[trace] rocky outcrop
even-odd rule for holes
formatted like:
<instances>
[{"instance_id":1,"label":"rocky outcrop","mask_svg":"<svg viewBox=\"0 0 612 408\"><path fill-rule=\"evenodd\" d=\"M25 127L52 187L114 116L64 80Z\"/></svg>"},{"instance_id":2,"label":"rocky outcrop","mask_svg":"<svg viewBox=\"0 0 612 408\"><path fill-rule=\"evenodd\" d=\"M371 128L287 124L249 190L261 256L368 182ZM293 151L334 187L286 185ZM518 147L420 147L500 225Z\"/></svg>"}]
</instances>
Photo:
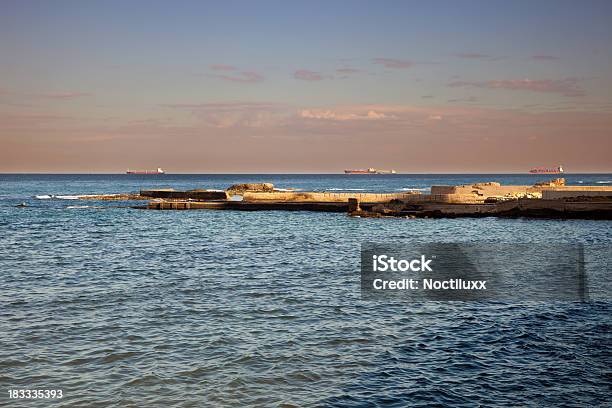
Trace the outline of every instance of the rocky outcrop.
<instances>
[{"instance_id":1,"label":"rocky outcrop","mask_svg":"<svg viewBox=\"0 0 612 408\"><path fill-rule=\"evenodd\" d=\"M128 201L145 200L149 200L150 197L143 196L139 194L132 194L126 193L128 194L118 194L96 195L91 195L79 196L79 199L83 200L104 201Z\"/></svg>"},{"instance_id":2,"label":"rocky outcrop","mask_svg":"<svg viewBox=\"0 0 612 408\"><path fill-rule=\"evenodd\" d=\"M243 183L241 184L235 184L229 187L226 191L230 194L238 194L249 191L250 192L274 192L274 185L271 183Z\"/></svg>"},{"instance_id":3,"label":"rocky outcrop","mask_svg":"<svg viewBox=\"0 0 612 408\"><path fill-rule=\"evenodd\" d=\"M358 200L362 203L381 203L388 202L395 199L400 200L404 199L410 196L416 196L421 194L413 192L391 193L359 193L337 192L289 192L285 191L263 192L254 192L248 191L243 193L243 200L253 202L275 201L280 202L336 202L347 203L348 199L354 198Z\"/></svg>"},{"instance_id":4,"label":"rocky outcrop","mask_svg":"<svg viewBox=\"0 0 612 408\"><path fill-rule=\"evenodd\" d=\"M535 182L534 187L558 187L565 186L566 181L565 178L557 178L551 180L547 182L542 182L536 183Z\"/></svg>"}]
</instances>

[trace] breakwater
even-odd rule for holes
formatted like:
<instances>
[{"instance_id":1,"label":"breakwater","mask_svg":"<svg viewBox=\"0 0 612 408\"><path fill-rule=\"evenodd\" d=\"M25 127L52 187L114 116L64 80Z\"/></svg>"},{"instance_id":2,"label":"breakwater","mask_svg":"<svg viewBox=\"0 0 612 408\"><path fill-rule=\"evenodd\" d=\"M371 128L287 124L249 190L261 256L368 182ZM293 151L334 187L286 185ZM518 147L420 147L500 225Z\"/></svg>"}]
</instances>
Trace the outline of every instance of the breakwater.
<instances>
[{"instance_id":1,"label":"breakwater","mask_svg":"<svg viewBox=\"0 0 612 408\"><path fill-rule=\"evenodd\" d=\"M152 199L144 206L137 206L142 209L167 210L180 210L303 211L346 212L352 216L367 217L484 217L492 216L509 217L612 219L612 186L566 186L564 178L529 185L502 185L496 181L454 186L432 186L429 195L412 191L397 193L277 191L271 183L245 184L232 186L226 190L198 190L177 191L170 189L157 189L142 190L139 196Z\"/></svg>"}]
</instances>

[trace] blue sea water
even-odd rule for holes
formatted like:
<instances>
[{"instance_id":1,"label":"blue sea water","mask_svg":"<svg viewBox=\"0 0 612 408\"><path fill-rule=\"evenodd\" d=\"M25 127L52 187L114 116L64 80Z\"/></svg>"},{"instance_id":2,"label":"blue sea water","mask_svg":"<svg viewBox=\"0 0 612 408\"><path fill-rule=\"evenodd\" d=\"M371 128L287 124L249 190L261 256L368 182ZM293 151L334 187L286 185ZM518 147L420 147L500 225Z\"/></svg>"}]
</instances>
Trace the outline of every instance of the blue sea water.
<instances>
[{"instance_id":1,"label":"blue sea water","mask_svg":"<svg viewBox=\"0 0 612 408\"><path fill-rule=\"evenodd\" d=\"M377 191L426 190L430 185L498 181L505 184L531 184L551 176L513 175L177 175L153 176L103 175L0 175L0 405L14 407L47 406L185 407L208 406L556 406L607 406L612 398L612 324L610 299L595 299L588 302L431 302L415 303L361 300L359 244L366 241L399 244L426 242L583 243L586 249L612 245L612 221L501 219L357 219L342 214L309 212L143 211L119 206L123 203L73 200L43 197L132 192L151 187L198 188L225 188L237 182L272 182L278 187L322 191ZM9 389L62 389L64 399L39 401L9 399ZM592 254L591 268L600 274L589 285L610 287L610 259ZM609 184L611 174L567 175L568 184ZM27 208L14 207L24 201Z\"/></svg>"}]
</instances>

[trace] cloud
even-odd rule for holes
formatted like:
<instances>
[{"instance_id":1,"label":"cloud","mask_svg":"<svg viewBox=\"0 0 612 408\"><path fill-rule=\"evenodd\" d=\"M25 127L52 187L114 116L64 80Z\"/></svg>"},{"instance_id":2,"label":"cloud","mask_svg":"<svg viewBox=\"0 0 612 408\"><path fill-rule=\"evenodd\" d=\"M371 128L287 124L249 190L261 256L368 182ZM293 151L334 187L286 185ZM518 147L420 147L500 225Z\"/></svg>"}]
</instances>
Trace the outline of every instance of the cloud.
<instances>
[{"instance_id":1,"label":"cloud","mask_svg":"<svg viewBox=\"0 0 612 408\"><path fill-rule=\"evenodd\" d=\"M411 67L415 64L410 61L397 59L387 58L375 58L371 60L375 64L382 65L386 68L395 69L406 69Z\"/></svg>"},{"instance_id":2,"label":"cloud","mask_svg":"<svg viewBox=\"0 0 612 408\"><path fill-rule=\"evenodd\" d=\"M204 103L185 103L163 104L159 106L180 109L190 109L213 110L226 110L230 111L257 108L255 109L274 108L284 105L274 103L262 102L243 102L240 101L236 102L226 102Z\"/></svg>"},{"instance_id":3,"label":"cloud","mask_svg":"<svg viewBox=\"0 0 612 408\"><path fill-rule=\"evenodd\" d=\"M194 116L202 125L217 128L230 128L234 127L257 128L277 126L283 122L286 117L290 115L288 107L282 104L263 102L239 102L201 103L202 104L185 103L165 104L160 106L169 108L186 110L191 111Z\"/></svg>"},{"instance_id":4,"label":"cloud","mask_svg":"<svg viewBox=\"0 0 612 408\"><path fill-rule=\"evenodd\" d=\"M0 113L0 121L6 129L13 129L34 127L41 126L51 126L58 123L68 123L75 120L77 118L70 116L66 116L49 113L29 113L7 114Z\"/></svg>"},{"instance_id":5,"label":"cloud","mask_svg":"<svg viewBox=\"0 0 612 408\"><path fill-rule=\"evenodd\" d=\"M324 77L321 73L313 71L302 69L301 69L294 72L294 78L299 80L312 81L319 81L324 79Z\"/></svg>"},{"instance_id":6,"label":"cloud","mask_svg":"<svg viewBox=\"0 0 612 408\"><path fill-rule=\"evenodd\" d=\"M253 71L241 71L241 72L229 75L230 74L214 74L210 76L227 81L245 83L256 83L261 82L265 79L263 75Z\"/></svg>"},{"instance_id":7,"label":"cloud","mask_svg":"<svg viewBox=\"0 0 612 408\"><path fill-rule=\"evenodd\" d=\"M340 69L336 69L336 73L344 75L347 75L359 73L361 72L361 70L353 68L338 68Z\"/></svg>"},{"instance_id":8,"label":"cloud","mask_svg":"<svg viewBox=\"0 0 612 408\"><path fill-rule=\"evenodd\" d=\"M453 55L458 58L475 60L490 61L490 62L502 60L507 58L508 57L500 56L494 56L486 54L476 53L458 53Z\"/></svg>"},{"instance_id":9,"label":"cloud","mask_svg":"<svg viewBox=\"0 0 612 408\"><path fill-rule=\"evenodd\" d=\"M471 103L473 102L477 102L478 99L477 98L473 96L470 96L466 98L457 98L449 99L446 101L450 103L463 102L467 102Z\"/></svg>"},{"instance_id":10,"label":"cloud","mask_svg":"<svg viewBox=\"0 0 612 408\"><path fill-rule=\"evenodd\" d=\"M0 95L7 95L19 97L36 98L43 99L62 100L66 100L79 98L84 97L93 96L93 94L88 92L78 92L74 91L60 92L50 93L46 92L30 93L13 92L5 89L0 89Z\"/></svg>"},{"instance_id":11,"label":"cloud","mask_svg":"<svg viewBox=\"0 0 612 408\"><path fill-rule=\"evenodd\" d=\"M63 100L79 98L83 97L92 96L92 93L78 92L64 92L62 93L48 93L32 94L31 96L40 98L49 99L54 99Z\"/></svg>"},{"instance_id":12,"label":"cloud","mask_svg":"<svg viewBox=\"0 0 612 408\"><path fill-rule=\"evenodd\" d=\"M542 61L546 61L559 60L560 58L555 56L547 55L534 55L530 57L532 58L531 59Z\"/></svg>"},{"instance_id":13,"label":"cloud","mask_svg":"<svg viewBox=\"0 0 612 408\"><path fill-rule=\"evenodd\" d=\"M528 79L512 80L467 81L455 81L448 84L451 87L466 87L492 89L499 89L517 91L526 91L548 93L558 93L569 97L584 96L585 92L579 87L579 78L566 78L554 80L552 79L532 80Z\"/></svg>"},{"instance_id":14,"label":"cloud","mask_svg":"<svg viewBox=\"0 0 612 408\"><path fill-rule=\"evenodd\" d=\"M467 59L488 59L492 58L492 56L484 54L478 53L457 53L459 54L455 54L455 56L460 58Z\"/></svg>"},{"instance_id":15,"label":"cloud","mask_svg":"<svg viewBox=\"0 0 612 408\"><path fill-rule=\"evenodd\" d=\"M216 71L234 71L238 69L234 66L222 64L213 64L209 66L210 69Z\"/></svg>"},{"instance_id":16,"label":"cloud","mask_svg":"<svg viewBox=\"0 0 612 408\"><path fill-rule=\"evenodd\" d=\"M391 119L395 117L372 109L363 112L352 112L331 110L313 109L305 109L300 111L299 116L304 119L330 120L337 121L364 120L372 120Z\"/></svg>"}]
</instances>

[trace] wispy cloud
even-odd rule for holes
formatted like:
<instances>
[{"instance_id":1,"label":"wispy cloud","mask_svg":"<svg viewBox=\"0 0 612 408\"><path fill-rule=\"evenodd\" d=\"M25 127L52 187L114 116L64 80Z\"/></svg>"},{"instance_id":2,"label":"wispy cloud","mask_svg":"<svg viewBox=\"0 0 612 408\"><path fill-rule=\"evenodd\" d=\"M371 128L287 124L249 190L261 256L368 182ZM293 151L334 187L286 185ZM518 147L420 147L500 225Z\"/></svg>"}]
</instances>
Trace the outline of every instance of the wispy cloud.
<instances>
[{"instance_id":1,"label":"wispy cloud","mask_svg":"<svg viewBox=\"0 0 612 408\"><path fill-rule=\"evenodd\" d=\"M468 52L466 53L458 53L454 54L455 57L463 59L475 60L488 61L492 62L502 60L507 58L503 56L496 56L485 54L473 52Z\"/></svg>"},{"instance_id":2,"label":"wispy cloud","mask_svg":"<svg viewBox=\"0 0 612 408\"><path fill-rule=\"evenodd\" d=\"M319 72L302 69L301 69L294 72L294 78L298 80L311 81L319 81L324 79L325 77Z\"/></svg>"},{"instance_id":3,"label":"wispy cloud","mask_svg":"<svg viewBox=\"0 0 612 408\"><path fill-rule=\"evenodd\" d=\"M406 60L397 59L389 58L375 58L371 60L375 64L384 66L385 68L396 69L406 69L411 68L414 64L413 62Z\"/></svg>"},{"instance_id":4,"label":"wispy cloud","mask_svg":"<svg viewBox=\"0 0 612 408\"><path fill-rule=\"evenodd\" d=\"M11 91L4 89L0 89L0 95L7 95L19 97L50 99L64 100L92 96L94 94L87 92L68 91L64 92L45 92L27 93Z\"/></svg>"},{"instance_id":5,"label":"wispy cloud","mask_svg":"<svg viewBox=\"0 0 612 408\"><path fill-rule=\"evenodd\" d=\"M530 58L534 60L544 61L548 61L559 60L560 58L556 56L546 55L534 55Z\"/></svg>"},{"instance_id":6,"label":"wispy cloud","mask_svg":"<svg viewBox=\"0 0 612 408\"><path fill-rule=\"evenodd\" d=\"M280 107L285 105L268 102L253 102L238 101L234 102L225 102L203 103L182 103L162 104L159 106L178 109L216 110L219 111L219 110L230 111L254 109L271 109Z\"/></svg>"},{"instance_id":7,"label":"wispy cloud","mask_svg":"<svg viewBox=\"0 0 612 408\"><path fill-rule=\"evenodd\" d=\"M92 93L80 92L62 92L58 93L48 93L32 94L31 96L48 99L57 99L62 100L79 98L83 97L92 96Z\"/></svg>"},{"instance_id":8,"label":"wispy cloud","mask_svg":"<svg viewBox=\"0 0 612 408\"><path fill-rule=\"evenodd\" d=\"M27 93L4 90L0 89L0 95L6 95L16 97L22 97L39 99L62 100L67 100L85 97L93 96L93 94L88 92L78 92L74 91L60 92L45 92Z\"/></svg>"},{"instance_id":9,"label":"wispy cloud","mask_svg":"<svg viewBox=\"0 0 612 408\"><path fill-rule=\"evenodd\" d=\"M344 67L346 68L340 68L336 69L336 73L343 75L347 75L359 73L362 71L359 69Z\"/></svg>"},{"instance_id":10,"label":"wispy cloud","mask_svg":"<svg viewBox=\"0 0 612 408\"><path fill-rule=\"evenodd\" d=\"M231 128L235 127L254 128L258 128L276 126L280 124L288 114L289 110L287 106L282 104L263 102L246 102L239 101L235 102L203 103L200 104L188 103L183 103L165 104L160 106L191 111L193 114L203 125L218 128Z\"/></svg>"},{"instance_id":11,"label":"wispy cloud","mask_svg":"<svg viewBox=\"0 0 612 408\"><path fill-rule=\"evenodd\" d=\"M510 80L469 81L455 81L448 84L451 87L466 87L492 89L499 89L517 91L526 91L550 93L558 93L570 97L584 96L585 92L579 85L579 78L566 78L564 79L550 79L532 80L528 79Z\"/></svg>"},{"instance_id":12,"label":"wispy cloud","mask_svg":"<svg viewBox=\"0 0 612 408\"><path fill-rule=\"evenodd\" d=\"M373 110L369 110L366 112L342 112L333 110L309 109L305 109L300 111L299 117L306 119L331 120L338 121L361 120L377 120L394 118L392 117L394 116Z\"/></svg>"},{"instance_id":13,"label":"wispy cloud","mask_svg":"<svg viewBox=\"0 0 612 408\"><path fill-rule=\"evenodd\" d=\"M252 71L243 71L230 74L213 74L210 76L227 81L245 83L255 83L262 82L265 78L264 76L256 72Z\"/></svg>"},{"instance_id":14,"label":"wispy cloud","mask_svg":"<svg viewBox=\"0 0 612 408\"><path fill-rule=\"evenodd\" d=\"M466 98L457 98L449 99L446 101L450 103L465 102L470 103L477 102L478 100L477 98L473 96L470 96Z\"/></svg>"},{"instance_id":15,"label":"wispy cloud","mask_svg":"<svg viewBox=\"0 0 612 408\"><path fill-rule=\"evenodd\" d=\"M458 53L454 55L459 58L470 59L488 59L492 58L492 56L484 54L478 53Z\"/></svg>"},{"instance_id":16,"label":"wispy cloud","mask_svg":"<svg viewBox=\"0 0 612 408\"><path fill-rule=\"evenodd\" d=\"M213 64L209 66L210 69L216 71L234 71L238 69L235 66L223 64Z\"/></svg>"}]
</instances>

